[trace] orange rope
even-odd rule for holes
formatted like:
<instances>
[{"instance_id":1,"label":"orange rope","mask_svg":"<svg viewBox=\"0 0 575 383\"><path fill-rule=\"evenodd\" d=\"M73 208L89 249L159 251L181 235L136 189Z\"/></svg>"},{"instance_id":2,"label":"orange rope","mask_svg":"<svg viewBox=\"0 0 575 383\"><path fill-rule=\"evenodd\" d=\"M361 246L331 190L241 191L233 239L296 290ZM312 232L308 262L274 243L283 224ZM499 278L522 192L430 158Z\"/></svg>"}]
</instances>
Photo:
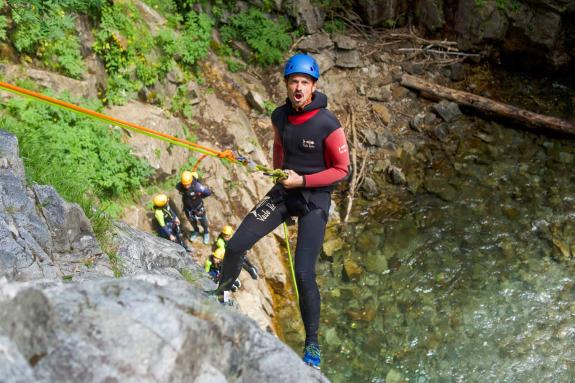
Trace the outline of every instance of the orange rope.
<instances>
[{"instance_id":1,"label":"orange rope","mask_svg":"<svg viewBox=\"0 0 575 383\"><path fill-rule=\"evenodd\" d=\"M97 119L110 122L147 135L159 138L161 137L175 143L179 143L185 145L190 149L199 151L211 156L226 159L232 162L238 162L231 150L218 151L192 142L187 140L183 139L160 132L126 121L119 119L97 112L54 98L38 93L3 82L0 82L0 87L10 92L33 98L52 105L61 107L75 112L93 117Z\"/></svg>"},{"instance_id":2,"label":"orange rope","mask_svg":"<svg viewBox=\"0 0 575 383\"><path fill-rule=\"evenodd\" d=\"M201 161L207 157L207 154L203 154L198 160L195 164L192 170L193 172L197 171L197 169Z\"/></svg>"}]
</instances>

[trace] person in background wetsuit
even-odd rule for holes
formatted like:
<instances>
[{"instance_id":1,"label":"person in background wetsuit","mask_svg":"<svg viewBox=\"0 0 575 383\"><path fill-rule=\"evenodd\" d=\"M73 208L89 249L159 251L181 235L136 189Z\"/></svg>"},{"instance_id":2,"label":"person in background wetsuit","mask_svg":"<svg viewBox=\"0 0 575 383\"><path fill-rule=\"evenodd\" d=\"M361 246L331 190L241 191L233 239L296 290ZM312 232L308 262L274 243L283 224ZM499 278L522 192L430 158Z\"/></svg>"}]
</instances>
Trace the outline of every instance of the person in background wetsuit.
<instances>
[{"instance_id":1,"label":"person in background wetsuit","mask_svg":"<svg viewBox=\"0 0 575 383\"><path fill-rule=\"evenodd\" d=\"M303 357L304 362L315 368L320 368L321 359L318 335L320 312L320 295L316 280L316 262L322 246L334 184L346 178L349 172L349 154L345 134L336 116L327 109L327 97L315 88L320 75L319 68L314 58L304 54L296 54L287 61L284 70L284 78L288 97L285 104L274 110L271 117L274 130L273 167L284 169L288 176L280 180L246 216L227 245L219 286L216 292L224 303L233 282L239 275L245 253L260 239L286 220L297 217L298 223L298 232L295 256L295 267L296 281L299 292L299 304L306 335Z\"/></svg>"},{"instance_id":2,"label":"person in background wetsuit","mask_svg":"<svg viewBox=\"0 0 575 383\"><path fill-rule=\"evenodd\" d=\"M225 225L222 229L221 233L217 237L216 241L212 247L212 251L217 249L220 248L225 250L227 243L232 236L233 232L233 228L229 225ZM259 276L257 267L248 259L247 255L245 255L244 260L242 264L242 268L247 271L250 275L252 279L257 280Z\"/></svg>"},{"instance_id":3,"label":"person in background wetsuit","mask_svg":"<svg viewBox=\"0 0 575 383\"><path fill-rule=\"evenodd\" d=\"M166 239L168 239L181 245L188 253L190 250L181 237L180 224L180 220L169 205L169 200L166 194L157 194L153 198L154 217L157 223L157 229L158 235Z\"/></svg>"},{"instance_id":4,"label":"person in background wetsuit","mask_svg":"<svg viewBox=\"0 0 575 383\"><path fill-rule=\"evenodd\" d=\"M208 244L210 240L208 224L209 224L206 210L204 206L203 199L211 195L212 193L210 189L199 181L197 172L184 171L181 176L181 181L176 186L177 191L181 194L184 212L193 227L193 231L190 236L190 240L194 241L200 234L198 223L199 222L203 229L203 243Z\"/></svg>"}]
</instances>

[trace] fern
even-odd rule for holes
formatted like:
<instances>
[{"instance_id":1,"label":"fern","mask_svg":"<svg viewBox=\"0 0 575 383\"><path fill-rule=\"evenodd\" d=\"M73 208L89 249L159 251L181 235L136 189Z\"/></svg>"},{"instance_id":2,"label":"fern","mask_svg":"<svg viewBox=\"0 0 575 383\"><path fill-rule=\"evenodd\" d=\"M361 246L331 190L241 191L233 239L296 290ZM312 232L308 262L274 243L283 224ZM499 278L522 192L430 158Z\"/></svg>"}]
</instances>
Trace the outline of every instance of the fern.
<instances>
[{"instance_id":1,"label":"fern","mask_svg":"<svg viewBox=\"0 0 575 383\"><path fill-rule=\"evenodd\" d=\"M246 42L253 51L253 60L262 65L276 64L281 62L284 54L290 47L292 40L289 34L289 25L284 18L279 18L275 21L270 20L259 10L252 8L246 12L242 12L230 18L230 24L221 28L221 32L222 40L229 44L233 40L242 40Z\"/></svg>"}]
</instances>

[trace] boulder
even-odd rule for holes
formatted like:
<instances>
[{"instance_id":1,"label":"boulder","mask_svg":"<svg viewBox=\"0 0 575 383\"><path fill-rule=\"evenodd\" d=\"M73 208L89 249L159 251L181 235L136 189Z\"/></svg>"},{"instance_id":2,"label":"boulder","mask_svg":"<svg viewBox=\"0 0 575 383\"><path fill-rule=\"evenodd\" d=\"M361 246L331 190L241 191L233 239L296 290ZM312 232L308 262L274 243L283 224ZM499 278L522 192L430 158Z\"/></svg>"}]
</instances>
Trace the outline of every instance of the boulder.
<instances>
[{"instance_id":1,"label":"boulder","mask_svg":"<svg viewBox=\"0 0 575 383\"><path fill-rule=\"evenodd\" d=\"M351 37L338 33L334 33L333 35L332 33L332 38L333 42L338 49L347 50L352 50L357 48L357 41Z\"/></svg>"},{"instance_id":2,"label":"boulder","mask_svg":"<svg viewBox=\"0 0 575 383\"><path fill-rule=\"evenodd\" d=\"M324 24L324 15L319 7L314 7L311 0L284 0L282 7L285 12L294 20L296 25L303 27L307 34L312 34L318 32Z\"/></svg>"},{"instance_id":3,"label":"boulder","mask_svg":"<svg viewBox=\"0 0 575 383\"><path fill-rule=\"evenodd\" d=\"M334 43L328 34L324 32L321 32L306 36L298 43L297 47L303 52L318 53L323 50L333 47ZM321 70L323 68L320 66Z\"/></svg>"},{"instance_id":4,"label":"boulder","mask_svg":"<svg viewBox=\"0 0 575 383\"><path fill-rule=\"evenodd\" d=\"M359 52L356 50L335 50L335 65L339 67L348 68L355 68L363 66L363 61L360 56Z\"/></svg>"},{"instance_id":5,"label":"boulder","mask_svg":"<svg viewBox=\"0 0 575 383\"><path fill-rule=\"evenodd\" d=\"M449 122L453 121L462 115L461 111L456 103L444 100L438 103L433 105L432 108L444 121Z\"/></svg>"}]
</instances>

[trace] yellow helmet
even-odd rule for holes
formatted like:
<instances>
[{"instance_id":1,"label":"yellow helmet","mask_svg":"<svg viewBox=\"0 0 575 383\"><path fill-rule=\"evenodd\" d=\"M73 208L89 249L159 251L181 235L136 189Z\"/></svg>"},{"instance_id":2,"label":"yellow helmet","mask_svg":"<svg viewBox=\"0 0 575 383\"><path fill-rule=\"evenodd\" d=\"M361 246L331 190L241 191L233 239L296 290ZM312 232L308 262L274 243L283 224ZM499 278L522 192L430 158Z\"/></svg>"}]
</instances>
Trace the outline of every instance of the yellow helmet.
<instances>
[{"instance_id":1,"label":"yellow helmet","mask_svg":"<svg viewBox=\"0 0 575 383\"><path fill-rule=\"evenodd\" d=\"M167 204L168 200L168 198L166 194L159 194L153 197L153 203L155 207L163 207Z\"/></svg>"},{"instance_id":2,"label":"yellow helmet","mask_svg":"<svg viewBox=\"0 0 575 383\"><path fill-rule=\"evenodd\" d=\"M192 184L193 180L198 178L198 173L194 171L195 172L188 171L184 171L181 176L181 183L186 186Z\"/></svg>"},{"instance_id":3,"label":"yellow helmet","mask_svg":"<svg viewBox=\"0 0 575 383\"><path fill-rule=\"evenodd\" d=\"M233 233L233 228L229 225L225 225L222 229L222 234L223 234L227 236L231 236Z\"/></svg>"},{"instance_id":4,"label":"yellow helmet","mask_svg":"<svg viewBox=\"0 0 575 383\"><path fill-rule=\"evenodd\" d=\"M224 258L225 253L225 249L223 247L219 247L213 252L213 256L218 259L221 260Z\"/></svg>"}]
</instances>

